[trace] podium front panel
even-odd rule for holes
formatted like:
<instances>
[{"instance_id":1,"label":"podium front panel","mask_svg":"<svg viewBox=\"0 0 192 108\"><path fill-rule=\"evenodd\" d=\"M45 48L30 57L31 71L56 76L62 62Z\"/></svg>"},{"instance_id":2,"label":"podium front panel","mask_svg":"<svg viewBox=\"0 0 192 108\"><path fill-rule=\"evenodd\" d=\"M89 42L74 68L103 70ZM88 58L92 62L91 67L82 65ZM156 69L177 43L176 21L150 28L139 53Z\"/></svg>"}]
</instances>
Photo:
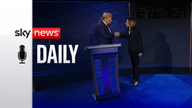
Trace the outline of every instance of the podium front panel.
<instances>
[{"instance_id":1,"label":"podium front panel","mask_svg":"<svg viewBox=\"0 0 192 108\"><path fill-rule=\"evenodd\" d=\"M93 75L95 75L94 82L96 82L95 89L96 93L95 94L97 98L99 98L103 96L105 96L105 98L112 97L113 97L114 94L118 93L120 96L120 92L118 78L118 66L117 68L118 62L118 53L113 51L109 52L111 53L105 52L107 53L97 54L92 54L92 60L94 65L93 71ZM117 96L116 94L115 96Z\"/></svg>"},{"instance_id":2,"label":"podium front panel","mask_svg":"<svg viewBox=\"0 0 192 108\"><path fill-rule=\"evenodd\" d=\"M109 45L100 45L90 46L86 47L86 48L91 50L92 68L94 85L95 89L95 94L93 95L96 100L105 99L109 98L120 97L121 96L120 91L119 85L119 81L118 76L119 78L118 67L118 47L122 46L120 45L122 44L113 44Z\"/></svg>"}]
</instances>

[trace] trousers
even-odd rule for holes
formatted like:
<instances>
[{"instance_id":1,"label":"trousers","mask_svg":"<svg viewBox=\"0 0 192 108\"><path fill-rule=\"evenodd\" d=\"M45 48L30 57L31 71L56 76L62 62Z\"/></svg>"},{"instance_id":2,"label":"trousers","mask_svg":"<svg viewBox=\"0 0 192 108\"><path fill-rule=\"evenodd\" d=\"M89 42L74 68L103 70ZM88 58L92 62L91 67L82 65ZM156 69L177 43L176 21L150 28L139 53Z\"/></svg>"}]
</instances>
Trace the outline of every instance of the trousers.
<instances>
[{"instance_id":1,"label":"trousers","mask_svg":"<svg viewBox=\"0 0 192 108\"><path fill-rule=\"evenodd\" d=\"M137 81L139 81L139 58L138 54L140 53L129 53L130 55L131 62L132 68L133 78Z\"/></svg>"}]
</instances>

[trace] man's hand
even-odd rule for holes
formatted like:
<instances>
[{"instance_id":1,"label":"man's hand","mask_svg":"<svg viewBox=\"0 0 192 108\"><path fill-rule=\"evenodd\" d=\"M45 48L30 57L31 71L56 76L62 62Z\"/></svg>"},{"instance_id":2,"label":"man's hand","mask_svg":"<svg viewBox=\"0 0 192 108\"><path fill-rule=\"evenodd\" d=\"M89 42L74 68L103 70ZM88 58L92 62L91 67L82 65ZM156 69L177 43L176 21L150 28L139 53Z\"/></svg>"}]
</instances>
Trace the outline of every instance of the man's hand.
<instances>
[{"instance_id":1,"label":"man's hand","mask_svg":"<svg viewBox=\"0 0 192 108\"><path fill-rule=\"evenodd\" d=\"M117 31L116 33L115 31L115 37L119 37L120 35L121 34Z\"/></svg>"}]
</instances>

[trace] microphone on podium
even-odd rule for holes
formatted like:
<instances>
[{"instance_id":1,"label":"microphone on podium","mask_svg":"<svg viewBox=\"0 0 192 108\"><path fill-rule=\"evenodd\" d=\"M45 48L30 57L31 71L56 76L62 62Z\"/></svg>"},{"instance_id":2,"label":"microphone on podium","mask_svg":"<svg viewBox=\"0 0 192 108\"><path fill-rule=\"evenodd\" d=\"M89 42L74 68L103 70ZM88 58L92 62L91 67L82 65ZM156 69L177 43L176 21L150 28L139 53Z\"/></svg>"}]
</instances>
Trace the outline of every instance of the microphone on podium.
<instances>
[{"instance_id":1,"label":"microphone on podium","mask_svg":"<svg viewBox=\"0 0 192 108\"><path fill-rule=\"evenodd\" d=\"M23 62L26 58L27 57L27 53L25 51L25 46L24 45L20 45L20 51L18 53L18 59L22 62L18 62L21 64L25 64L25 62Z\"/></svg>"}]
</instances>

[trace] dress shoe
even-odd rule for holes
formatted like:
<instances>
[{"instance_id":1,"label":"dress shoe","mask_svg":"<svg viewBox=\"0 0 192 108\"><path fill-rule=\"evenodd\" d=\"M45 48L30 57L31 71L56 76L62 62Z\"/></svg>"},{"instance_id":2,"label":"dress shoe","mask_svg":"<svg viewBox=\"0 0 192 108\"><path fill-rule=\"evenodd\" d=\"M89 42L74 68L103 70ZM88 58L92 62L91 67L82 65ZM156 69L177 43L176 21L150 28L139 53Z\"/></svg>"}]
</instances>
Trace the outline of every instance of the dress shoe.
<instances>
[{"instance_id":1,"label":"dress shoe","mask_svg":"<svg viewBox=\"0 0 192 108\"><path fill-rule=\"evenodd\" d=\"M135 81L134 85L132 86L134 87L138 86L139 82L140 81Z\"/></svg>"}]
</instances>

